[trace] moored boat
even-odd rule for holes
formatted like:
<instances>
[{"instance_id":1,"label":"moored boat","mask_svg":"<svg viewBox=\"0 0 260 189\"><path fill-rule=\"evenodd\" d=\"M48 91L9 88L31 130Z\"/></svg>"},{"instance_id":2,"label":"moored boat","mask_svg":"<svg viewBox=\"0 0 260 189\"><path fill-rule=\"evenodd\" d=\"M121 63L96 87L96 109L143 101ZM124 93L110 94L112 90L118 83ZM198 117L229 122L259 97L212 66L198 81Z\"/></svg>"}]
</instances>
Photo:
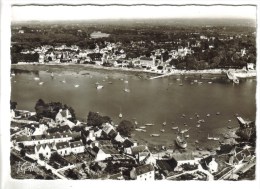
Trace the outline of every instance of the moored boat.
<instances>
[{"instance_id":1,"label":"moored boat","mask_svg":"<svg viewBox=\"0 0 260 189\"><path fill-rule=\"evenodd\" d=\"M148 123L144 125L148 126L153 126L155 124L150 123Z\"/></svg>"},{"instance_id":2,"label":"moored boat","mask_svg":"<svg viewBox=\"0 0 260 189\"><path fill-rule=\"evenodd\" d=\"M155 137L159 137L161 135L159 134L152 134L149 136Z\"/></svg>"},{"instance_id":3,"label":"moored boat","mask_svg":"<svg viewBox=\"0 0 260 189\"><path fill-rule=\"evenodd\" d=\"M187 143L184 137L183 136L179 136L179 134L176 138L176 144L181 148L185 149L187 147Z\"/></svg>"},{"instance_id":4,"label":"moored boat","mask_svg":"<svg viewBox=\"0 0 260 189\"><path fill-rule=\"evenodd\" d=\"M98 85L96 88L99 90L103 88L103 86L102 85Z\"/></svg>"}]
</instances>

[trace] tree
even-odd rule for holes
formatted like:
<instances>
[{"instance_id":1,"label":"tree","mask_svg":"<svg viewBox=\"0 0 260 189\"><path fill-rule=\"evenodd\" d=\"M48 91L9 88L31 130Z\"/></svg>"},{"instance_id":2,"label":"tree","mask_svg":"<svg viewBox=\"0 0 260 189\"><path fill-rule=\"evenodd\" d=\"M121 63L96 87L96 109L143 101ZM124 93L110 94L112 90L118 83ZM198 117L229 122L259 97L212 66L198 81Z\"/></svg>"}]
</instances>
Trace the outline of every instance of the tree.
<instances>
[{"instance_id":1,"label":"tree","mask_svg":"<svg viewBox=\"0 0 260 189\"><path fill-rule=\"evenodd\" d=\"M12 110L16 109L17 103L18 102L14 102L10 101L10 109Z\"/></svg>"},{"instance_id":2,"label":"tree","mask_svg":"<svg viewBox=\"0 0 260 189\"><path fill-rule=\"evenodd\" d=\"M111 123L111 121L112 121L110 117L106 116L102 116L95 112L91 112L91 110L88 115L87 121L87 125L92 126L100 126L104 123Z\"/></svg>"},{"instance_id":3,"label":"tree","mask_svg":"<svg viewBox=\"0 0 260 189\"><path fill-rule=\"evenodd\" d=\"M117 131L123 136L129 137L134 129L134 125L132 124L133 123L127 120L124 120L120 122L117 128Z\"/></svg>"}]
</instances>

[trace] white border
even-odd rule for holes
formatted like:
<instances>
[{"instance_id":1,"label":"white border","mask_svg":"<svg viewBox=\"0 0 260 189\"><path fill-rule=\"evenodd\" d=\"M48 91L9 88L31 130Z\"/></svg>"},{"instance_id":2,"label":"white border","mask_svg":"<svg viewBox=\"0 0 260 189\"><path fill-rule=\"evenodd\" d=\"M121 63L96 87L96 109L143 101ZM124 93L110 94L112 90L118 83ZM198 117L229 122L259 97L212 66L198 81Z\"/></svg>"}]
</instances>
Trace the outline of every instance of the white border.
<instances>
[{"instance_id":1,"label":"white border","mask_svg":"<svg viewBox=\"0 0 260 189\"><path fill-rule=\"evenodd\" d=\"M142 182L110 181L92 181L88 180L80 181L65 181L57 180L53 181L29 180L17 180L11 179L9 175L10 171L9 156L10 149L9 142L10 138L9 127L10 120L9 119L10 84L10 78L9 80L10 70L10 18L11 10L10 8L10 0L1 0L1 45L0 57L1 59L0 65L1 77L1 95L1 102L0 100L1 108L0 119L1 123L0 132L0 142L1 146L0 151L1 156L0 169L0 180L1 184L0 188L7 189L16 189L31 188L36 189L45 188L43 189L52 188L111 188L109 187L118 188L131 188L136 187L169 188L167 187L182 188L218 188L223 187L242 188L260 188L259 174L256 175L256 181L224 182L191 182L193 181L185 182L160 181L154 182ZM259 6L259 2L255 0L248 0L244 1L240 0L217 1L201 0L194 1L188 0L179 0L175 1L167 0L126 0L122 1L116 0L90 0L86 1L74 0L75 1L67 0L63 0L62 3L71 3L75 4L84 3L107 4L112 3L123 4L121 3L130 4L138 4L142 3L151 4L253 4ZM21 4L36 3L40 4L51 3L57 3L62 2L59 0L12 0L11 4ZM257 26L257 60L259 60L259 32ZM259 147L257 144L257 172L260 173L259 168ZM259 128L259 111L257 111L257 125ZM257 95L259 92L259 85L257 85ZM259 20L259 13L257 16L258 24ZM259 66L257 66L258 75L259 73ZM259 137L259 130L257 130L257 134ZM257 105L259 103L257 97Z\"/></svg>"}]
</instances>

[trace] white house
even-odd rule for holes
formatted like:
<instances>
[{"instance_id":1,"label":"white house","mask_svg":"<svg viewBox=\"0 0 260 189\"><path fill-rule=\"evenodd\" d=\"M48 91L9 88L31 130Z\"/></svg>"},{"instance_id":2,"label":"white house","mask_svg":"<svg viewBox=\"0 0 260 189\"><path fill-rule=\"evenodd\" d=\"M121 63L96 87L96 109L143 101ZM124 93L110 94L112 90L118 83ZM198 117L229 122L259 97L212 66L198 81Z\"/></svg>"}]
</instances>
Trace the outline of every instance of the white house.
<instances>
[{"instance_id":1,"label":"white house","mask_svg":"<svg viewBox=\"0 0 260 189\"><path fill-rule=\"evenodd\" d=\"M212 160L207 166L210 173L214 173L218 171L218 164L215 160L215 158L212 158Z\"/></svg>"},{"instance_id":2,"label":"white house","mask_svg":"<svg viewBox=\"0 0 260 189\"><path fill-rule=\"evenodd\" d=\"M68 142L62 142L55 144L54 149L56 149L58 154L63 155L61 156L70 155L71 151L71 148Z\"/></svg>"},{"instance_id":3,"label":"white house","mask_svg":"<svg viewBox=\"0 0 260 189\"><path fill-rule=\"evenodd\" d=\"M94 151L96 155L95 156L95 161L102 161L112 156L111 155L111 154L106 153L101 149L95 146L92 150Z\"/></svg>"},{"instance_id":4,"label":"white house","mask_svg":"<svg viewBox=\"0 0 260 189\"><path fill-rule=\"evenodd\" d=\"M154 180L155 178L155 172L154 167L150 164L145 164L147 165L143 165L135 168L134 166L133 168L130 172L130 178L136 180L144 181L145 180Z\"/></svg>"},{"instance_id":5,"label":"white house","mask_svg":"<svg viewBox=\"0 0 260 189\"><path fill-rule=\"evenodd\" d=\"M41 153L44 157L49 159L51 155L51 145L49 144L41 144L43 145L39 145L35 146L35 154L38 159L39 157L39 156Z\"/></svg>"},{"instance_id":6,"label":"white house","mask_svg":"<svg viewBox=\"0 0 260 189\"><path fill-rule=\"evenodd\" d=\"M71 142L70 145L71 148L71 152L75 154L82 153L84 152L84 146L82 142L83 141L77 141L75 142Z\"/></svg>"},{"instance_id":7,"label":"white house","mask_svg":"<svg viewBox=\"0 0 260 189\"><path fill-rule=\"evenodd\" d=\"M47 131L48 127L46 125L42 124L40 124L39 127L36 127L34 132L32 134L33 136L37 135L41 135L45 133Z\"/></svg>"},{"instance_id":8,"label":"white house","mask_svg":"<svg viewBox=\"0 0 260 189\"><path fill-rule=\"evenodd\" d=\"M64 110L60 109L55 118L56 122L60 122L68 120L67 119L72 117L70 111L68 109Z\"/></svg>"}]
</instances>

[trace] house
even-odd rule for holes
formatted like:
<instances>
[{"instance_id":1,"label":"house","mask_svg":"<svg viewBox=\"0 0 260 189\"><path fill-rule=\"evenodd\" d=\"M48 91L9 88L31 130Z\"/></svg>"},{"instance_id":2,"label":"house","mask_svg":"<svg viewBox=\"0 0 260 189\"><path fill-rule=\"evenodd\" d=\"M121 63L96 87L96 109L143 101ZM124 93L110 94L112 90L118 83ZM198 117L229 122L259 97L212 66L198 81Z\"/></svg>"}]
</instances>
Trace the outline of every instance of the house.
<instances>
[{"instance_id":1,"label":"house","mask_svg":"<svg viewBox=\"0 0 260 189\"><path fill-rule=\"evenodd\" d=\"M141 57L140 60L140 65L143 67L151 67L155 66L155 57L153 58L145 57Z\"/></svg>"},{"instance_id":2,"label":"house","mask_svg":"<svg viewBox=\"0 0 260 189\"><path fill-rule=\"evenodd\" d=\"M48 127L46 125L42 124L40 124L39 127L35 127L35 128L34 132L30 135L34 135L32 136L37 135L42 135L47 131Z\"/></svg>"},{"instance_id":3,"label":"house","mask_svg":"<svg viewBox=\"0 0 260 189\"><path fill-rule=\"evenodd\" d=\"M191 152L187 152L183 153L175 153L173 154L173 158L178 162L178 166L179 166L186 163L192 164L196 164L197 162L197 160L196 160Z\"/></svg>"},{"instance_id":4,"label":"house","mask_svg":"<svg viewBox=\"0 0 260 189\"><path fill-rule=\"evenodd\" d=\"M121 136L119 132L118 132L114 139L116 141L120 143L123 143L126 139Z\"/></svg>"},{"instance_id":5,"label":"house","mask_svg":"<svg viewBox=\"0 0 260 189\"><path fill-rule=\"evenodd\" d=\"M71 152L75 154L82 153L83 153L85 148L82 142L83 141L75 141L77 142L72 142L70 143L71 151Z\"/></svg>"},{"instance_id":6,"label":"house","mask_svg":"<svg viewBox=\"0 0 260 189\"><path fill-rule=\"evenodd\" d=\"M36 146L35 147L35 154L37 158L41 158L39 157L41 153L43 156L44 157L48 159L50 158L51 154L51 148L52 148L50 144L41 144Z\"/></svg>"},{"instance_id":7,"label":"house","mask_svg":"<svg viewBox=\"0 0 260 189\"><path fill-rule=\"evenodd\" d=\"M150 152L146 153L147 152L141 152L144 154L142 155L147 154L144 158L144 155L143 158L140 154L139 157L139 162L143 164L150 164L154 166L156 166L156 160Z\"/></svg>"},{"instance_id":8,"label":"house","mask_svg":"<svg viewBox=\"0 0 260 189\"><path fill-rule=\"evenodd\" d=\"M170 158L172 159L168 159L156 160L157 167L167 175L168 173L173 172L176 167L177 167L178 163L174 158Z\"/></svg>"},{"instance_id":9,"label":"house","mask_svg":"<svg viewBox=\"0 0 260 189\"><path fill-rule=\"evenodd\" d=\"M134 146L128 149L126 147L125 152L125 153L135 156L136 158L140 155L138 154L144 152L149 152L148 147L144 145L140 145L138 146Z\"/></svg>"},{"instance_id":10,"label":"house","mask_svg":"<svg viewBox=\"0 0 260 189\"><path fill-rule=\"evenodd\" d=\"M218 171L218 164L212 156L208 156L208 157L201 159L200 163L203 169L207 170L211 173L214 173Z\"/></svg>"},{"instance_id":11,"label":"house","mask_svg":"<svg viewBox=\"0 0 260 189\"><path fill-rule=\"evenodd\" d=\"M109 178L107 179L112 180L124 180L124 178L122 174L122 172L120 172L109 176Z\"/></svg>"},{"instance_id":12,"label":"house","mask_svg":"<svg viewBox=\"0 0 260 189\"><path fill-rule=\"evenodd\" d=\"M231 164L235 165L240 164L249 160L251 156L251 153L248 148L244 148L246 149L243 149L239 151L239 149L234 149L233 154L230 158L229 160L229 164Z\"/></svg>"},{"instance_id":13,"label":"house","mask_svg":"<svg viewBox=\"0 0 260 189\"><path fill-rule=\"evenodd\" d=\"M95 157L95 161L102 161L112 156L111 155L111 154L104 152L103 150L96 146L95 145L92 149L92 153L90 154L93 154Z\"/></svg>"},{"instance_id":14,"label":"house","mask_svg":"<svg viewBox=\"0 0 260 189\"><path fill-rule=\"evenodd\" d=\"M145 164L147 165L143 165L138 167L133 167L131 171L130 172L130 178L136 180L154 180L155 178L155 174L154 167L150 164Z\"/></svg>"},{"instance_id":15,"label":"house","mask_svg":"<svg viewBox=\"0 0 260 189\"><path fill-rule=\"evenodd\" d=\"M71 146L70 148L69 142L59 142L61 143L56 143L54 147L52 148L54 149L58 152L57 153L63 156L68 155L70 155L71 151Z\"/></svg>"},{"instance_id":16,"label":"house","mask_svg":"<svg viewBox=\"0 0 260 189\"><path fill-rule=\"evenodd\" d=\"M59 122L65 121L69 118L73 117L72 116L69 110L68 109L64 110L60 109L55 118L55 121L61 123Z\"/></svg>"},{"instance_id":17,"label":"house","mask_svg":"<svg viewBox=\"0 0 260 189\"><path fill-rule=\"evenodd\" d=\"M247 70L255 70L255 64L253 63L247 63Z\"/></svg>"}]
</instances>

